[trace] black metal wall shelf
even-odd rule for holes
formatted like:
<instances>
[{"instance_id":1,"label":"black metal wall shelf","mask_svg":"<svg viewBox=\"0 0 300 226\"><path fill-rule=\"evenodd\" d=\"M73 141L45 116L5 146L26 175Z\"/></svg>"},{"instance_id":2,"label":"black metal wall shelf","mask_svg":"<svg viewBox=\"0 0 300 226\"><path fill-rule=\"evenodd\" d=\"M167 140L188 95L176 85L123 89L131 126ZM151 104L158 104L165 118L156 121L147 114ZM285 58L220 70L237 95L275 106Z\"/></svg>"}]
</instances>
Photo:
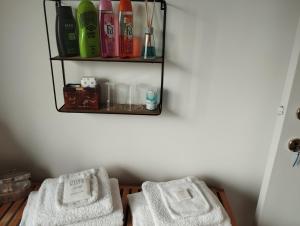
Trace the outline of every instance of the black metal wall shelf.
<instances>
[{"instance_id":1,"label":"black metal wall shelf","mask_svg":"<svg viewBox=\"0 0 300 226\"><path fill-rule=\"evenodd\" d=\"M154 59L133 58L112 58L94 57L90 58L72 57L65 57L55 56L57 57L52 57L51 60L62 61L60 60L67 61L81 61L102 62L118 62L137 63L163 63L163 58L161 57L157 57Z\"/></svg>"},{"instance_id":2,"label":"black metal wall shelf","mask_svg":"<svg viewBox=\"0 0 300 226\"><path fill-rule=\"evenodd\" d=\"M117 114L136 115L153 115L153 116L162 114L161 113L161 109L159 109L159 107L155 110L154 111L150 111L146 109L145 105L131 105L117 104L113 106L108 110L103 106L96 110L88 109L89 110L83 109L77 110L75 111L71 109L65 108L63 105L59 110L59 112L70 113L83 113L102 114Z\"/></svg>"},{"instance_id":3,"label":"black metal wall shelf","mask_svg":"<svg viewBox=\"0 0 300 226\"><path fill-rule=\"evenodd\" d=\"M148 116L160 115L162 111L164 84L165 55L166 24L167 4L165 0L148 0L149 2L153 2L160 3L160 10L163 11L163 19L162 42L162 56L154 59L148 60L141 58L108 58L96 57L90 58L72 57L68 57L52 56L51 46L50 41L48 23L47 9L46 2L52 2L56 4L63 2L70 2L81 1L79 0L43 0L43 5L45 21L49 55L53 92L54 93L55 107L58 112L69 113L82 113L105 114L115 114L138 115L150 115ZM87 62L114 62L135 63L158 64L162 65L161 66L160 97L160 103L155 111L150 111L146 109L144 105L125 105L117 104L113 106L110 110L105 109L104 107L100 106L99 110L91 110L67 109L63 106L59 107L58 104L53 65L53 61L59 61L61 64L63 83L64 87L66 84L65 61L72 61L76 62L80 61ZM144 2L144 0L130 0L133 2ZM111 0L114 1L120 1L118 0Z\"/></svg>"}]
</instances>

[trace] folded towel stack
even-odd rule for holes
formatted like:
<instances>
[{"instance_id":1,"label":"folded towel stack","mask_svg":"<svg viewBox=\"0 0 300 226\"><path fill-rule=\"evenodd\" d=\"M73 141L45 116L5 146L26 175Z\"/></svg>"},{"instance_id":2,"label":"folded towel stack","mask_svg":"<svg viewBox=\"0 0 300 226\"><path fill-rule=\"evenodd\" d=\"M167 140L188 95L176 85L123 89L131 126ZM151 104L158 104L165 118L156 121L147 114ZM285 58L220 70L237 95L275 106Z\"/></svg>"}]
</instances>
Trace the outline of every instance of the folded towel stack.
<instances>
[{"instance_id":1,"label":"folded towel stack","mask_svg":"<svg viewBox=\"0 0 300 226\"><path fill-rule=\"evenodd\" d=\"M222 205L217 198L207 186L204 182L194 177L189 177L181 179L162 183L148 182L143 183L142 188L143 192L128 195L129 203L133 218L133 226L215 226L231 226L230 220Z\"/></svg>"},{"instance_id":2,"label":"folded towel stack","mask_svg":"<svg viewBox=\"0 0 300 226\"><path fill-rule=\"evenodd\" d=\"M102 168L84 171L76 174L64 175L54 179L48 179L43 182L38 192L33 192L30 194L25 208L20 226L106 226L123 226L123 209L121 201L118 179L109 179L106 170Z\"/></svg>"}]
</instances>

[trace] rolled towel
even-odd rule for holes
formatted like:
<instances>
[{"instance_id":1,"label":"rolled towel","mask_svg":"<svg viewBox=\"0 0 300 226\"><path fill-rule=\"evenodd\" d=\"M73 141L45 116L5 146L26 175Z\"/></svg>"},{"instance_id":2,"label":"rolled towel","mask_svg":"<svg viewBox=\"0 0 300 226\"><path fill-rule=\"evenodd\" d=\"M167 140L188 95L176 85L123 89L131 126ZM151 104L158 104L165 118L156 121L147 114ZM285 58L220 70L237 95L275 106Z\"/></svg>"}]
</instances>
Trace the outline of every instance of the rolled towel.
<instances>
[{"instance_id":1,"label":"rolled towel","mask_svg":"<svg viewBox=\"0 0 300 226\"><path fill-rule=\"evenodd\" d=\"M37 219L37 223L43 223L43 226L47 223L50 225L61 225L72 224L83 221L107 215L111 213L113 209L111 190L109 181L107 173L105 169L102 167L96 170L96 174L100 188L99 193L100 194L99 199L95 202L89 205L76 208L63 208L59 209L55 200L58 184L59 183L58 179L48 179L43 182L39 191L38 199L37 203L39 211Z\"/></svg>"},{"instance_id":2,"label":"rolled towel","mask_svg":"<svg viewBox=\"0 0 300 226\"><path fill-rule=\"evenodd\" d=\"M150 212L149 206L147 204L143 193L141 192L138 193L130 194L128 196L129 205L131 210L132 218L132 220L133 226L154 226L154 222L152 216Z\"/></svg>"},{"instance_id":3,"label":"rolled towel","mask_svg":"<svg viewBox=\"0 0 300 226\"><path fill-rule=\"evenodd\" d=\"M158 183L158 187L161 193L162 199L169 213L174 220L181 217L189 217L202 215L208 213L210 210L210 206L205 196L203 191L193 183L190 177L187 177L182 179L170 181L168 182Z\"/></svg>"},{"instance_id":4,"label":"rolled towel","mask_svg":"<svg viewBox=\"0 0 300 226\"><path fill-rule=\"evenodd\" d=\"M89 205L95 202L99 199L99 191L101 188L99 187L95 169L88 170L73 174L68 174L60 176L58 180L58 184L57 188L55 202L56 200L56 205L58 209L65 208L76 208ZM70 183L76 183L77 181L82 182L81 191L75 190L76 194L71 194L70 187Z\"/></svg>"},{"instance_id":5,"label":"rolled towel","mask_svg":"<svg viewBox=\"0 0 300 226\"><path fill-rule=\"evenodd\" d=\"M152 182L147 182L143 183L142 187L145 198L148 205L154 221L156 226L218 226L231 226L230 220L227 214L222 205L217 198L207 186L205 182L201 181L196 178L190 178L203 192L211 208L209 212L201 215L190 217L182 217L175 219L172 218L169 213L165 204L164 204L162 195L158 187L158 183Z\"/></svg>"},{"instance_id":6,"label":"rolled towel","mask_svg":"<svg viewBox=\"0 0 300 226\"><path fill-rule=\"evenodd\" d=\"M66 224L65 226L123 226L123 209L120 194L119 185L117 179L110 179L110 183L112 191L113 208L113 212L110 214L99 218L91 219L73 224ZM38 192L31 192L31 194L29 195L27 203L23 213L22 219L20 225L21 226L57 226L56 224L51 222L46 224L43 222L37 223L36 219L39 212L37 205L38 199Z\"/></svg>"}]
</instances>

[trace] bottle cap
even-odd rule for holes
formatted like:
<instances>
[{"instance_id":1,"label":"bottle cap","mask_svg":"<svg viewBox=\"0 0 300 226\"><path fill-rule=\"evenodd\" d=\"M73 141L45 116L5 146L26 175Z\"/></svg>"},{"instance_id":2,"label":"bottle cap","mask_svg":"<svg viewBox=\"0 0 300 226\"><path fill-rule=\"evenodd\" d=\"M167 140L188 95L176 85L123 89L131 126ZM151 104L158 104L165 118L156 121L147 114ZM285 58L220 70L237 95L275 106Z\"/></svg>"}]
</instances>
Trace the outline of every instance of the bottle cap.
<instances>
[{"instance_id":1,"label":"bottle cap","mask_svg":"<svg viewBox=\"0 0 300 226\"><path fill-rule=\"evenodd\" d=\"M81 79L81 87L86 88L89 86L89 82L88 78L84 77Z\"/></svg>"},{"instance_id":2,"label":"bottle cap","mask_svg":"<svg viewBox=\"0 0 300 226\"><path fill-rule=\"evenodd\" d=\"M89 87L91 88L95 88L97 84L96 79L94 78L89 78Z\"/></svg>"},{"instance_id":3,"label":"bottle cap","mask_svg":"<svg viewBox=\"0 0 300 226\"><path fill-rule=\"evenodd\" d=\"M156 103L157 99L157 95L156 92L152 90L148 90L146 94L146 100L149 100L154 102L155 101Z\"/></svg>"},{"instance_id":4,"label":"bottle cap","mask_svg":"<svg viewBox=\"0 0 300 226\"><path fill-rule=\"evenodd\" d=\"M100 11L105 11L103 10L107 11L111 11L113 10L112 5L112 4L111 0L100 0L100 2L99 7Z\"/></svg>"},{"instance_id":5,"label":"bottle cap","mask_svg":"<svg viewBox=\"0 0 300 226\"><path fill-rule=\"evenodd\" d=\"M73 17L72 8L73 7L67 6L58 6L57 9L57 13L58 15L62 15L71 18L69 17Z\"/></svg>"},{"instance_id":6,"label":"bottle cap","mask_svg":"<svg viewBox=\"0 0 300 226\"><path fill-rule=\"evenodd\" d=\"M119 7L119 11L132 11L132 7L131 0L120 0Z\"/></svg>"}]
</instances>

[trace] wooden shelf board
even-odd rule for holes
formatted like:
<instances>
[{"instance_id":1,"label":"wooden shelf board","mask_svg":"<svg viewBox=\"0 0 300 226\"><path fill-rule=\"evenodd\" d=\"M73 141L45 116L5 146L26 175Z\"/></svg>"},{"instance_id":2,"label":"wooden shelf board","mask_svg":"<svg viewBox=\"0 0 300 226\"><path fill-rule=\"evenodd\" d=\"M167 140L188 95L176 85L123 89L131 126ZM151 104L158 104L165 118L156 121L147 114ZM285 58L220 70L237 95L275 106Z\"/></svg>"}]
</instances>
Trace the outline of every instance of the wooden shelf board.
<instances>
[{"instance_id":1,"label":"wooden shelf board","mask_svg":"<svg viewBox=\"0 0 300 226\"><path fill-rule=\"evenodd\" d=\"M98 109L70 109L63 106L59 109L59 112L70 113L83 113L102 114L118 114L137 115L145 115L156 116L161 114L161 112L159 106L156 110L152 111L146 109L145 105L131 105L131 110L129 105L118 104L113 106L109 108L109 110L104 107L103 106Z\"/></svg>"},{"instance_id":2,"label":"wooden shelf board","mask_svg":"<svg viewBox=\"0 0 300 226\"><path fill-rule=\"evenodd\" d=\"M133 58L110 58L96 57L86 58L82 58L78 56L74 57L64 57L56 56L49 59L56 61L81 61L100 62L119 62L138 63L163 63L163 59L162 57L158 57L154 59Z\"/></svg>"}]
</instances>

